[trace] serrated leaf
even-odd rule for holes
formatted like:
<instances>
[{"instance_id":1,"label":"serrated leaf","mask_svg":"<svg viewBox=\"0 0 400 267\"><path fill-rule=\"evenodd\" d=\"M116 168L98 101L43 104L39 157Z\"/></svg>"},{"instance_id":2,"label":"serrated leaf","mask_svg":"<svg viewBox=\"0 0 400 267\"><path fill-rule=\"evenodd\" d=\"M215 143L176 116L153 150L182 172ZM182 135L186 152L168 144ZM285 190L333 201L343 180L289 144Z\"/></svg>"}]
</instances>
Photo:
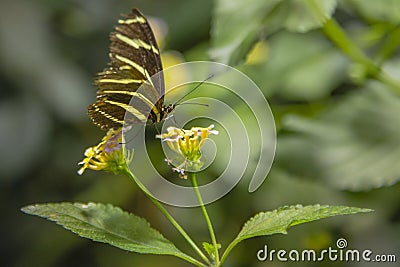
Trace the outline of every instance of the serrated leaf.
<instances>
[{"instance_id":1,"label":"serrated leaf","mask_svg":"<svg viewBox=\"0 0 400 267\"><path fill-rule=\"evenodd\" d=\"M276 164L294 177L306 177L310 179L319 180L325 184L341 189L357 191L388 186L400 181L400 165L397 161L400 157L400 130L398 126L400 122L400 99L389 91L385 86L374 83L365 88L352 92L341 99L340 103L333 106L316 118L308 119L297 116L287 116L283 121L284 129L293 132L289 135L280 137L276 160Z\"/></svg>"},{"instance_id":2,"label":"serrated leaf","mask_svg":"<svg viewBox=\"0 0 400 267\"><path fill-rule=\"evenodd\" d=\"M248 221L245 224L236 238L236 242L246 239L258 236L262 236L276 234L286 234L288 228L296 225L313 221L338 215L353 214L363 212L369 212L373 210L360 208L341 206L323 206L319 205L305 206L298 205L294 206L286 206L273 211L266 212L262 212L256 215Z\"/></svg>"},{"instance_id":3,"label":"serrated leaf","mask_svg":"<svg viewBox=\"0 0 400 267\"><path fill-rule=\"evenodd\" d=\"M49 203L47 204L38 204L27 206L21 209L25 213L42 217L55 222L65 228L83 237L96 241L106 243L124 250L139 253L173 255L181 258L185 258L189 257L176 248L171 242L164 237L156 230L150 227L150 224L144 219L135 215L125 212L119 208L110 205L91 203L86 204L78 203Z\"/></svg>"},{"instance_id":4,"label":"serrated leaf","mask_svg":"<svg viewBox=\"0 0 400 267\"><path fill-rule=\"evenodd\" d=\"M321 27L325 21L331 17L336 7L337 0L326 0L322 1L316 0L269 0L271 1L259 0L246 1L238 0L217 0L214 12L212 25L211 36L213 47L209 52L212 58L226 64L236 64L242 61L260 35L266 36L282 28L297 32L306 32Z\"/></svg>"}]
</instances>

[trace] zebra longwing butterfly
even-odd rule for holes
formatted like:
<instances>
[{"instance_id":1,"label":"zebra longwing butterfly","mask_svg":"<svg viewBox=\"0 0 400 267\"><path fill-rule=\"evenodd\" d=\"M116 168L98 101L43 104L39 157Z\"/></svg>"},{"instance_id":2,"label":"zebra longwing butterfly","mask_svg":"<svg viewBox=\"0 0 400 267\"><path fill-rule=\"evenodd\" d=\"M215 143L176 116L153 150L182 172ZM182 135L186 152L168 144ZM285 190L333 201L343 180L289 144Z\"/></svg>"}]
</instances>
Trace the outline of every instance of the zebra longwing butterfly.
<instances>
[{"instance_id":1,"label":"zebra longwing butterfly","mask_svg":"<svg viewBox=\"0 0 400 267\"><path fill-rule=\"evenodd\" d=\"M95 84L98 88L97 95L97 101L88 107L89 116L96 125L105 130L113 128L118 128L133 123L151 121L154 123L164 120L170 112L174 111L175 105L173 104L164 107L164 79L162 73L159 73L162 69L160 54L152 29L146 19L137 9L133 9L131 13L118 20L118 25L110 35L111 44L110 47L110 62L108 67L103 71L98 74L95 80ZM156 81L149 78L158 73ZM125 117L125 113L130 116L128 120ZM137 91L142 86L143 90Z\"/></svg>"}]
</instances>

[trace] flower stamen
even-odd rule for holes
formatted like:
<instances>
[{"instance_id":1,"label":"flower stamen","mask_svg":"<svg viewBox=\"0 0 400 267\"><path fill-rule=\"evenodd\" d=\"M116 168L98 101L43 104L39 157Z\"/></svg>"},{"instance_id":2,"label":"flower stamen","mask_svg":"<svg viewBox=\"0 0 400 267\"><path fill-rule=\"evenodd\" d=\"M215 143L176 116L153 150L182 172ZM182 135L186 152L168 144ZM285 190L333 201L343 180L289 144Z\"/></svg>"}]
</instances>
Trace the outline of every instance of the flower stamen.
<instances>
[{"instance_id":1,"label":"flower stamen","mask_svg":"<svg viewBox=\"0 0 400 267\"><path fill-rule=\"evenodd\" d=\"M172 168L172 170L178 172L180 177L186 179L187 177L185 171L189 169L198 169L202 167L204 163L202 160L202 155L200 149L204 145L205 141L209 136L211 134L217 135L219 131L213 130L214 126L215 125L211 125L207 128L199 127L193 127L189 130L182 129L174 127L167 127L167 133L157 135L156 137L167 143L168 147L173 151L179 155L184 158L183 163L179 164L179 166ZM166 158L166 162L170 165L172 161Z\"/></svg>"},{"instance_id":2,"label":"flower stamen","mask_svg":"<svg viewBox=\"0 0 400 267\"><path fill-rule=\"evenodd\" d=\"M127 166L131 161L133 157L133 152L129 153L129 151L124 152L122 145L122 136L123 128L115 129L110 129L99 144L95 146L87 148L84 154L85 158L78 164L83 166L78 170L78 175L82 175L86 169L98 171L102 170L112 172L116 174L120 173L123 169L127 168Z\"/></svg>"}]
</instances>

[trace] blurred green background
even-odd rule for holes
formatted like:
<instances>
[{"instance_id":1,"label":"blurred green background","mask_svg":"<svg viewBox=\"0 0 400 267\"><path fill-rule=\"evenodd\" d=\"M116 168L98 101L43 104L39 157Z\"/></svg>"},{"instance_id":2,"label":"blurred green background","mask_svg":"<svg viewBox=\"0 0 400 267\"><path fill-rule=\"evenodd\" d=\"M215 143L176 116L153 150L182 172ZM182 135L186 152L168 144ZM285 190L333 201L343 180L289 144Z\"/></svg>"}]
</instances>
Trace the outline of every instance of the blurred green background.
<instances>
[{"instance_id":1,"label":"blurred green background","mask_svg":"<svg viewBox=\"0 0 400 267\"><path fill-rule=\"evenodd\" d=\"M337 262L307 263L257 262L256 254L265 244L274 249L324 249L335 244L337 238L346 237L350 248L369 249L375 253L395 254L399 262L400 240L400 85L400 0L383 0L315 1L168 0L129 1L91 0L69 0L61 1L39 0L1 0L0 5L0 128L1 150L0 156L1 210L0 234L2 238L0 251L2 266L59 266L189 266L182 261L169 256L153 256L128 253L109 246L82 239L52 223L28 216L19 211L20 207L37 202L73 201L111 203L145 218L183 251L192 252L163 216L126 177L88 171L82 177L76 174L84 149L97 143L104 133L88 120L86 106L95 101L96 90L92 84L93 76L104 68L108 60L109 34L121 13L128 13L132 7L137 7L158 25L159 40L164 51L164 66L183 61L214 59L237 67L255 81L267 98L276 119L278 139L276 159L270 174L260 189L250 195L247 191L247 179L222 199L208 206L218 238L224 249L235 236L244 222L258 211L271 210L283 205L320 203L374 208L374 213L333 218L289 229L289 234L249 240L234 249L225 266L366 266L363 262L355 263ZM200 210L168 207L197 242L209 240ZM332 42L339 34L322 26L331 15L353 44L364 51L377 71L347 46ZM396 263L371 263L367 266L397 266ZM318 13L309 6L320 8Z\"/></svg>"}]
</instances>

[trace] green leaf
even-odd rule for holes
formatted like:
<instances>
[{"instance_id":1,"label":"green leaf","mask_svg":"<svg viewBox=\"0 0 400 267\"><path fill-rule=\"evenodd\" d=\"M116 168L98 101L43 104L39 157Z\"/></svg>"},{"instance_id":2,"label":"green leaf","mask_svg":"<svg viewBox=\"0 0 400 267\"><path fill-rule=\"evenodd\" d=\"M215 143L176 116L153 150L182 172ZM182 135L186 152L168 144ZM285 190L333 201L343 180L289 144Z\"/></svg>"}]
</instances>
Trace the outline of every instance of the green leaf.
<instances>
[{"instance_id":1,"label":"green leaf","mask_svg":"<svg viewBox=\"0 0 400 267\"><path fill-rule=\"evenodd\" d=\"M330 217L340 215L353 214L363 212L368 212L373 211L369 209L341 206L328 206L326 205L322 206L318 204L317 205L305 206L300 205L292 206L285 206L273 211L259 213L245 223L238 235L229 245L227 249L224 253L221 260L223 262L233 248L240 242L246 239L259 236L263 236L275 234L286 234L288 228L296 225Z\"/></svg>"},{"instance_id":2,"label":"green leaf","mask_svg":"<svg viewBox=\"0 0 400 267\"><path fill-rule=\"evenodd\" d=\"M400 165L398 161L400 157L400 130L398 126L400 122L400 99L384 86L377 83L370 83L367 88L360 89L344 96L339 103L336 102L322 114L315 118L311 119L291 115L284 118L283 123L283 128L292 134L280 136L275 165L294 177L307 178L320 181L326 185L330 185L336 188L355 191L367 190L384 186L388 186L400 181Z\"/></svg>"},{"instance_id":3,"label":"green leaf","mask_svg":"<svg viewBox=\"0 0 400 267\"><path fill-rule=\"evenodd\" d=\"M325 21L331 17L336 7L336 0L326 0L322 1L316 0L269 0L271 1L259 0L246 1L238 0L217 0L212 22L211 39L213 47L209 52L212 58L226 64L236 64L243 60L243 59L260 36L267 36L272 33L283 28L291 31L300 32L306 32L321 27Z\"/></svg>"},{"instance_id":4,"label":"green leaf","mask_svg":"<svg viewBox=\"0 0 400 267\"><path fill-rule=\"evenodd\" d=\"M331 18L337 4L337 0L292 0L290 1L285 1L281 8L286 11L286 19L284 22L284 26L287 30L297 32L307 32L311 30L319 28L323 25L325 21Z\"/></svg>"},{"instance_id":5,"label":"green leaf","mask_svg":"<svg viewBox=\"0 0 400 267\"><path fill-rule=\"evenodd\" d=\"M223 63L230 64L236 64L243 59L257 39L261 29L265 16L272 11L281 0L269 0L271 1L259 0L246 1L238 0L217 0L215 6L213 17L211 33L211 39L213 48L210 51L211 57Z\"/></svg>"},{"instance_id":6,"label":"green leaf","mask_svg":"<svg viewBox=\"0 0 400 267\"><path fill-rule=\"evenodd\" d=\"M354 9L358 13L368 20L373 20L377 21L390 22L394 24L400 23L400 2L397 0L378 0L380 1L372 0L346 0L343 4L348 6Z\"/></svg>"},{"instance_id":7,"label":"green leaf","mask_svg":"<svg viewBox=\"0 0 400 267\"><path fill-rule=\"evenodd\" d=\"M303 34L283 31L275 34L268 40L270 57L265 63L256 65L244 65L239 69L253 79L256 84L262 85L262 89L265 95L278 95L288 100L299 101L310 101L323 98L329 96L332 90L342 83L348 80L347 68L349 64L348 59L339 52L320 34L315 32L311 32ZM293 49L293 44L296 44L296 49Z\"/></svg>"},{"instance_id":8,"label":"green leaf","mask_svg":"<svg viewBox=\"0 0 400 267\"><path fill-rule=\"evenodd\" d=\"M176 248L171 242L164 237L156 230L150 227L149 223L145 219L123 211L120 208L110 205L91 203L86 204L78 203L49 203L47 204L39 204L27 206L21 209L25 213L42 217L55 222L65 228L83 237L96 241L106 243L124 250L140 253L173 255L184 259L189 257Z\"/></svg>"},{"instance_id":9,"label":"green leaf","mask_svg":"<svg viewBox=\"0 0 400 267\"><path fill-rule=\"evenodd\" d=\"M242 240L258 236L262 236L276 234L286 234L288 228L296 225L330 217L340 215L353 214L363 212L369 212L373 210L368 209L351 207L341 206L322 206L318 204L317 205L307 206L298 205L294 206L286 206L270 212L262 212L256 215L248 221L245 224L235 240Z\"/></svg>"},{"instance_id":10,"label":"green leaf","mask_svg":"<svg viewBox=\"0 0 400 267\"><path fill-rule=\"evenodd\" d=\"M230 244L222 256L221 262L225 261L226 258L232 249L240 242L246 239L259 236L263 236L277 234L286 234L288 228L300 224L314 221L339 215L353 214L363 212L369 212L373 210L367 209L342 206L322 206L317 204L310 206L304 206L300 205L292 206L285 206L273 211L261 212L256 215L245 223L242 229L234 240Z\"/></svg>"}]
</instances>

